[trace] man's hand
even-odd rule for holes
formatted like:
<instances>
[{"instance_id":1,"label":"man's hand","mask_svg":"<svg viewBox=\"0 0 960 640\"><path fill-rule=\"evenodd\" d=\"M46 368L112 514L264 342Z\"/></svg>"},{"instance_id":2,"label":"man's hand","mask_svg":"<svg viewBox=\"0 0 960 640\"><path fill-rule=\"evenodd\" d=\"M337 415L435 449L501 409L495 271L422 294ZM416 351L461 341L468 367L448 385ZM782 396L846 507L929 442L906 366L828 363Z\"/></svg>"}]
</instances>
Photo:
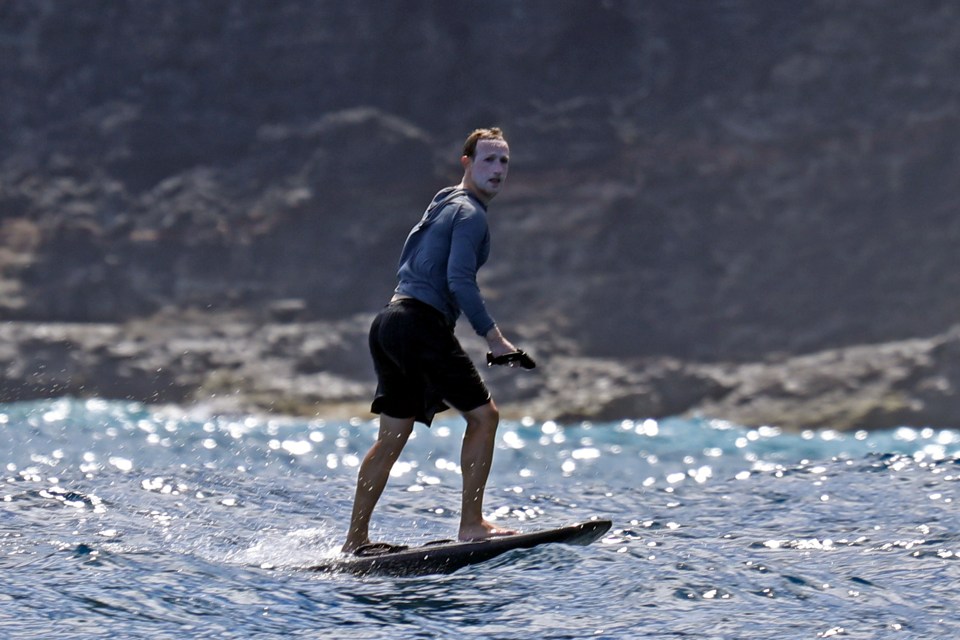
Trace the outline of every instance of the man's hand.
<instances>
[{"instance_id":1,"label":"man's hand","mask_svg":"<svg viewBox=\"0 0 960 640\"><path fill-rule=\"evenodd\" d=\"M487 362L488 366L499 365L505 365L513 367L518 365L526 369L533 369L536 365L533 359L524 352L515 346L504 337L496 325L485 336L490 350L487 354Z\"/></svg>"},{"instance_id":2,"label":"man's hand","mask_svg":"<svg viewBox=\"0 0 960 640\"><path fill-rule=\"evenodd\" d=\"M501 356L518 351L518 349L504 337L496 325L484 336L487 341L490 353L495 357Z\"/></svg>"}]
</instances>

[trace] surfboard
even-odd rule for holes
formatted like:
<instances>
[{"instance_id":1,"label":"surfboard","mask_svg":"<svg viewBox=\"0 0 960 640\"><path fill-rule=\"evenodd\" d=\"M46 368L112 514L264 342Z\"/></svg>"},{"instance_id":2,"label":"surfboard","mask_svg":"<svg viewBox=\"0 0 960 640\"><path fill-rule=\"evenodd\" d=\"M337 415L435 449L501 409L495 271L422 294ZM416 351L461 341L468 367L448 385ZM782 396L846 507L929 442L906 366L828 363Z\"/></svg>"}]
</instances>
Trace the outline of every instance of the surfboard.
<instances>
[{"instance_id":1,"label":"surfboard","mask_svg":"<svg viewBox=\"0 0 960 640\"><path fill-rule=\"evenodd\" d=\"M540 545L553 543L586 546L602 537L612 526L611 520L594 520L553 529L496 537L483 540L462 542L443 540L412 547L397 546L372 555L346 555L306 568L310 571L329 573L346 573L358 575L414 576L451 573L466 566L484 562L516 549L529 549Z\"/></svg>"}]
</instances>

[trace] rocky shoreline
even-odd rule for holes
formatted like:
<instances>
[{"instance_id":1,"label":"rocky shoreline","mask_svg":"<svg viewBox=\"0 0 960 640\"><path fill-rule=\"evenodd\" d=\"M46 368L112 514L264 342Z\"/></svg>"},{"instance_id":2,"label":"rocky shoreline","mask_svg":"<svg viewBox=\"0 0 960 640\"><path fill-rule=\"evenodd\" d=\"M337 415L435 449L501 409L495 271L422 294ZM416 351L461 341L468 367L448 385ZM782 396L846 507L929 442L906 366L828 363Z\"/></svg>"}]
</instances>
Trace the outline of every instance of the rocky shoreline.
<instances>
[{"instance_id":1,"label":"rocky shoreline","mask_svg":"<svg viewBox=\"0 0 960 640\"><path fill-rule=\"evenodd\" d=\"M459 146L471 127L501 125L511 141L511 184L491 209L492 252L479 281L495 318L541 365L535 372L485 371L503 414L571 422L701 415L752 426L855 429L960 424L957 364L960 273L956 267L960 116L956 3L803 3L803 10L758 0L731 3L501 2L469 10L459 3L173 2L11 0L0 13L0 402L64 396L117 398L227 412L267 411L302 416L365 417L374 381L364 339L371 313L389 297L402 241L436 190L459 180ZM485 345L465 334L467 350L481 362Z\"/></svg>"},{"instance_id":2,"label":"rocky shoreline","mask_svg":"<svg viewBox=\"0 0 960 640\"><path fill-rule=\"evenodd\" d=\"M536 331L528 327L516 331L540 362L535 372L491 368L484 373L505 416L562 422L634 420L675 416L701 416L753 427L774 426L789 430L828 428L841 431L909 426L956 427L960 408L960 327L932 337L833 350L755 363L710 363L682 361L674 358L612 359L579 356L571 346L536 337ZM173 404L203 408L212 413L266 413L334 419L366 417L374 379L364 341L370 315L360 315L334 322L304 322L282 316L259 320L240 314L172 314L123 324L8 322L0 326L0 402L71 396L130 400L154 405ZM483 344L472 336L461 336L466 348L480 362Z\"/></svg>"}]
</instances>

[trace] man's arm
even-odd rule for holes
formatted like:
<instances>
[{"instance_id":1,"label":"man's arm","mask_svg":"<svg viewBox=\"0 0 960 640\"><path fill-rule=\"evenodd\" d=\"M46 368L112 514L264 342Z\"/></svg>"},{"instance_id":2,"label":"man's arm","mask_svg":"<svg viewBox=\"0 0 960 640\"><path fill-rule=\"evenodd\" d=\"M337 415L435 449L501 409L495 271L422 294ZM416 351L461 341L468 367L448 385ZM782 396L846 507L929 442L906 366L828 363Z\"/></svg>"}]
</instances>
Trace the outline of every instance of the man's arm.
<instances>
[{"instance_id":1,"label":"man's arm","mask_svg":"<svg viewBox=\"0 0 960 640\"><path fill-rule=\"evenodd\" d=\"M459 215L453 227L447 267L447 285L456 300L457 305L467 318L478 335L485 336L495 327L495 321L487 311L477 283L478 257L487 235L486 219L481 215Z\"/></svg>"}]
</instances>

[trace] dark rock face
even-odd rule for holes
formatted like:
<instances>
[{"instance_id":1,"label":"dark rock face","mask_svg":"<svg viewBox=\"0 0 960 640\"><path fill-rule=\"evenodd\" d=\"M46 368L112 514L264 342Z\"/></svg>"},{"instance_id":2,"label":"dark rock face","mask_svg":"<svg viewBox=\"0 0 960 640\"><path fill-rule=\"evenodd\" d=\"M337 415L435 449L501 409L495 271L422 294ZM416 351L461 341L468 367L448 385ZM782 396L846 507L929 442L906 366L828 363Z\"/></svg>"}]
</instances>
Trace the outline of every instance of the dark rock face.
<instances>
[{"instance_id":1,"label":"dark rock face","mask_svg":"<svg viewBox=\"0 0 960 640\"><path fill-rule=\"evenodd\" d=\"M496 0L480 4L425 2L392 4L186 0L174 3L103 0L11 0L0 5L0 313L3 320L126 323L173 311L242 312L261 320L278 301L298 301L302 320L331 322L376 310L389 295L402 239L436 190L458 179L459 144L471 127L498 124L507 130L513 154L511 183L491 207L493 257L481 276L491 309L506 329L532 336L561 335L570 342L556 356L742 363L942 334L960 318L957 204L960 136L958 6L947 0L914 3L813 1L794 6L762 1L641 3ZM696 374L690 386L711 398L718 390Z\"/></svg>"}]
</instances>

